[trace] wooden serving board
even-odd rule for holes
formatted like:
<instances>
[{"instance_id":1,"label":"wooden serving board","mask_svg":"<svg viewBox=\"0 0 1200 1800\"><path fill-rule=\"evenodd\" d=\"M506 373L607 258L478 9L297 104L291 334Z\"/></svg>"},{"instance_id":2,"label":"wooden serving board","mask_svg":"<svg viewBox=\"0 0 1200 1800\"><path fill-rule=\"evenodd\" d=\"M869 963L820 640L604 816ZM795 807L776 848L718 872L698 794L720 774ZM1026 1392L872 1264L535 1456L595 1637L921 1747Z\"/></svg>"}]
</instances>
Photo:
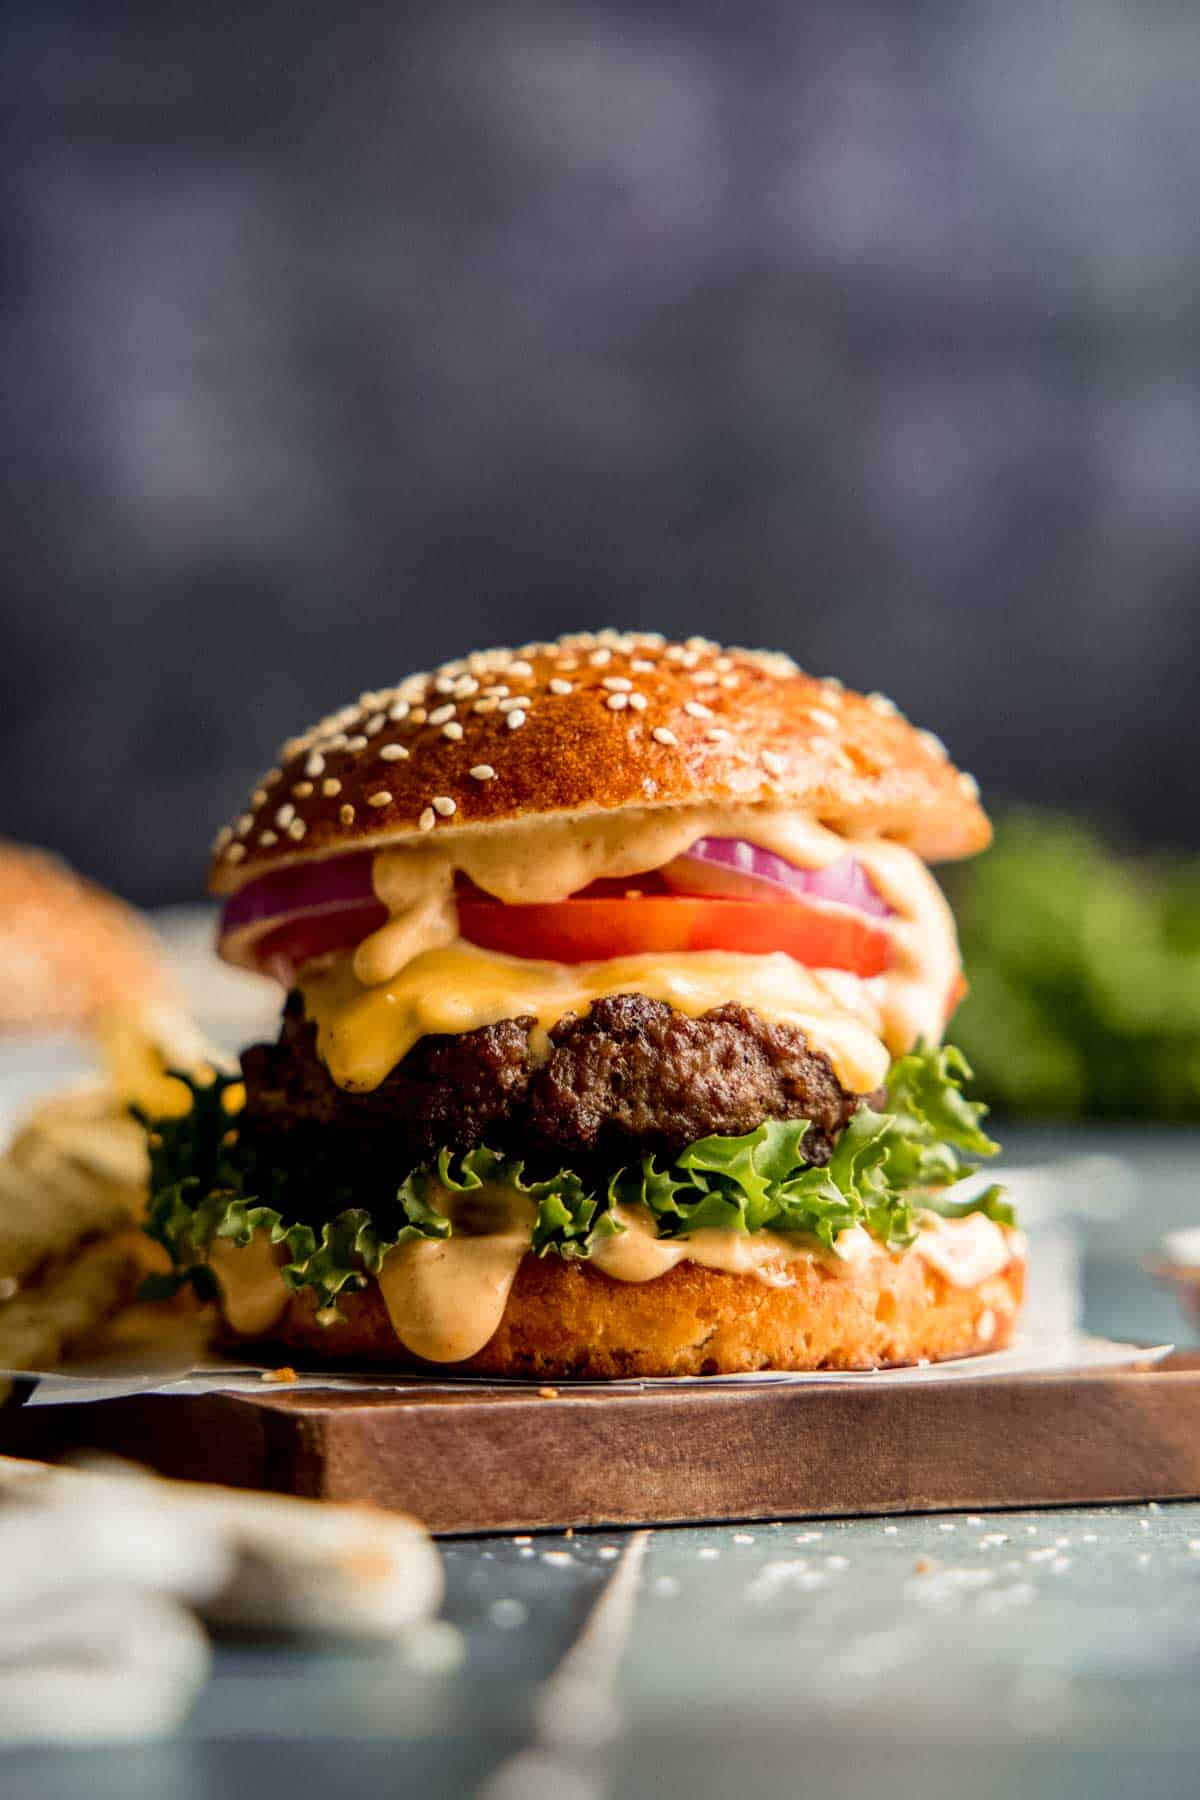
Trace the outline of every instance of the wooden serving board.
<instances>
[{"instance_id":1,"label":"wooden serving board","mask_svg":"<svg viewBox=\"0 0 1200 1800\"><path fill-rule=\"evenodd\" d=\"M439 1533L1015 1507L1200 1497L1200 1354L1191 1352L1150 1367L876 1387L867 1383L548 1391L517 1388L443 1393L416 1385L366 1393L265 1391L260 1395L140 1396L83 1405L8 1409L0 1415L0 1451L51 1458L84 1446L119 1453L175 1476L411 1511Z\"/></svg>"}]
</instances>

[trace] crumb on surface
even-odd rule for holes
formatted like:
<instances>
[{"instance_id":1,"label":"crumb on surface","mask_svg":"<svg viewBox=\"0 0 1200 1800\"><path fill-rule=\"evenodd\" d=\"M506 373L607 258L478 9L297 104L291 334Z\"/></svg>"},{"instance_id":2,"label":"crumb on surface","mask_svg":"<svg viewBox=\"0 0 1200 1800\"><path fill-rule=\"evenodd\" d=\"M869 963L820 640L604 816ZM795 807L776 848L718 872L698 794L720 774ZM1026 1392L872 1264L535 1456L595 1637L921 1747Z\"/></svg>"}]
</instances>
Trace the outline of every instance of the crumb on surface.
<instances>
[{"instance_id":1,"label":"crumb on surface","mask_svg":"<svg viewBox=\"0 0 1200 1800\"><path fill-rule=\"evenodd\" d=\"M265 1383L285 1385L295 1383L298 1379L296 1369L289 1365L284 1365L274 1369L268 1369L261 1371L260 1379Z\"/></svg>"}]
</instances>

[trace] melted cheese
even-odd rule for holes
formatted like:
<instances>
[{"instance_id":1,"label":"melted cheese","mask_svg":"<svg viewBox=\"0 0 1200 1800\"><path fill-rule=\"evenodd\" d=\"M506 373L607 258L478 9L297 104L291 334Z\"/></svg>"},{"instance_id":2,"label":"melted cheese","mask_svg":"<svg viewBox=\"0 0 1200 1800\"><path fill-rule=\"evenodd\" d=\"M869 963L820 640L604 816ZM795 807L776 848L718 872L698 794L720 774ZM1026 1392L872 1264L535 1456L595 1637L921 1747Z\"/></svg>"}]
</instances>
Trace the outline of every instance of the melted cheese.
<instances>
[{"instance_id":1,"label":"melted cheese","mask_svg":"<svg viewBox=\"0 0 1200 1800\"><path fill-rule=\"evenodd\" d=\"M337 1084L354 1092L375 1089L422 1035L464 1032L512 1018L533 1015L542 1034L539 1049L546 1051L545 1031L568 1013L583 1013L600 997L638 992L694 1017L736 999L767 1019L801 1028L811 1044L827 1053L843 1085L854 1092L869 1092L883 1081L889 1059L868 1001L854 1015L842 993L831 993L818 972L808 970L783 953L764 957L724 951L632 956L576 966L503 956L458 941L415 957L387 984L363 989L346 958L301 978L307 1016L317 1024L317 1052Z\"/></svg>"},{"instance_id":2,"label":"melted cheese","mask_svg":"<svg viewBox=\"0 0 1200 1800\"><path fill-rule=\"evenodd\" d=\"M935 880L915 854L875 839L847 839L802 814L765 807L647 809L438 833L437 841L388 849L375 857L373 882L390 918L350 956L308 967L300 981L308 1016L318 1025L318 1051L338 1085L361 1092L376 1087L423 1034L467 1032L509 1017L533 1015L542 1035L567 1012L582 1012L600 998L622 992L644 993L694 1016L731 1000L746 1004L770 1021L801 1027L814 1048L825 1051L845 1088L868 1093L881 1083L890 1059L919 1039L940 1040L946 1001L960 967L953 918ZM457 871L506 904L558 902L600 877L621 878L661 866L709 833L742 837L801 866L821 868L853 852L891 906L892 963L885 974L866 981L846 971L805 969L788 957L718 952L687 952L569 965L490 954L458 941L453 884Z\"/></svg>"}]
</instances>

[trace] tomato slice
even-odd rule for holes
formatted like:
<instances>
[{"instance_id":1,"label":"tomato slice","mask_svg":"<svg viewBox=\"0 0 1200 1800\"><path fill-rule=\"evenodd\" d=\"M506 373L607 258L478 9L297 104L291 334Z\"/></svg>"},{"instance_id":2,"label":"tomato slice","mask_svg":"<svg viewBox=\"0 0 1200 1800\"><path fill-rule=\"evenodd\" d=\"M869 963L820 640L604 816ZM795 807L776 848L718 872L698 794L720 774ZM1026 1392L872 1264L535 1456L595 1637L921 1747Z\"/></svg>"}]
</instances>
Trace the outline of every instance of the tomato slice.
<instances>
[{"instance_id":1,"label":"tomato slice","mask_svg":"<svg viewBox=\"0 0 1200 1800\"><path fill-rule=\"evenodd\" d=\"M850 908L792 897L781 901L678 896L574 897L559 903L539 905L504 905L474 891L457 897L461 936L483 948L514 956L575 963L641 954L717 950L762 954L784 952L808 966L849 970L865 978L882 973L890 960L890 937L877 921Z\"/></svg>"},{"instance_id":2,"label":"tomato slice","mask_svg":"<svg viewBox=\"0 0 1200 1800\"><path fill-rule=\"evenodd\" d=\"M258 968L290 988L299 969L315 957L355 946L386 922L388 915L382 904L374 899L345 905L327 913L294 919L266 934L255 945L253 955Z\"/></svg>"}]
</instances>

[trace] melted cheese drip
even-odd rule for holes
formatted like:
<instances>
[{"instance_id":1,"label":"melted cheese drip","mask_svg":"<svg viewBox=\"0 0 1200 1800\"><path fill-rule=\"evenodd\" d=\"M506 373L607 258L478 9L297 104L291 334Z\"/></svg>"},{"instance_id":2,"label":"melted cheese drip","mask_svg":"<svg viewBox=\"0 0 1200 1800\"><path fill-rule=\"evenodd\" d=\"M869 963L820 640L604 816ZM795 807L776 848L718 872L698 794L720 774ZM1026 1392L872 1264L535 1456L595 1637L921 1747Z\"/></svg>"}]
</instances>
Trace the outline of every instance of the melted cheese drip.
<instances>
[{"instance_id":1,"label":"melted cheese drip","mask_svg":"<svg viewBox=\"0 0 1200 1800\"><path fill-rule=\"evenodd\" d=\"M842 1085L855 1092L869 1092L881 1084L889 1062L870 1003L862 1004L856 1017L843 993L831 993L820 975L782 954L767 956L715 951L633 956L586 964L570 965L494 954L457 940L445 948L429 950L409 961L389 983L364 990L346 959L301 978L307 1016L317 1024L317 1052L337 1084L353 1092L374 1090L422 1035L470 1031L508 1018L533 1015L542 1035L534 1050L547 1051L545 1032L567 1013L582 1013L603 996L640 993L694 1017L736 998L766 1019L802 1028L811 1044L827 1052Z\"/></svg>"},{"instance_id":2,"label":"melted cheese drip","mask_svg":"<svg viewBox=\"0 0 1200 1800\"><path fill-rule=\"evenodd\" d=\"M318 1051L338 1085L361 1092L376 1087L423 1034L467 1032L523 1013L536 1017L541 1036L567 1012L582 1012L604 995L643 992L694 1016L730 1000L746 1004L770 1021L797 1026L827 1055L844 1087L865 1094L880 1085L890 1059L920 1038L937 1043L959 962L953 918L934 878L912 851L876 839L847 839L802 814L766 807L652 808L438 833L437 841L388 849L375 857L373 882L390 918L349 957L310 967L300 979L307 1013L318 1025ZM458 941L453 883L457 871L506 904L560 901L598 878L621 878L661 866L711 833L741 837L805 867L823 867L853 852L895 912L885 926L893 940L893 964L885 974L866 981L844 971L808 970L787 957L717 952L686 952L568 965L491 954Z\"/></svg>"}]
</instances>

